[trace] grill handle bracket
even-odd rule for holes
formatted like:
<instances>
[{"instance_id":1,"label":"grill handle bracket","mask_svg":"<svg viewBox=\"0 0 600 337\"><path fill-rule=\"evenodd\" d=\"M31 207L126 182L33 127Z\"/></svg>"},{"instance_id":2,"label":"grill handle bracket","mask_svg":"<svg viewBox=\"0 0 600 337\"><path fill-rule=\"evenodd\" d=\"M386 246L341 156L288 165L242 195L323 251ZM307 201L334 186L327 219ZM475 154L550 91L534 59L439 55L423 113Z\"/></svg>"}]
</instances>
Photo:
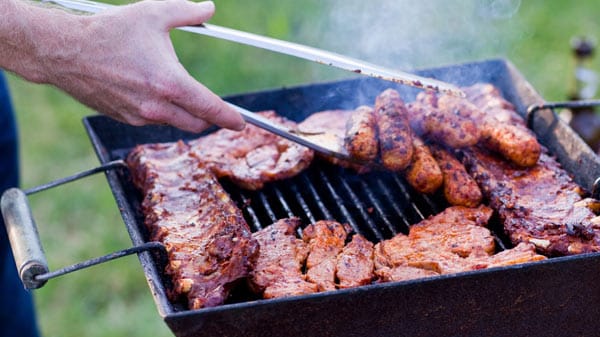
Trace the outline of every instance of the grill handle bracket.
<instances>
[{"instance_id":1,"label":"grill handle bracket","mask_svg":"<svg viewBox=\"0 0 600 337\"><path fill-rule=\"evenodd\" d=\"M553 102L549 102L541 104L537 104L529 106L527 110L526 119L527 124L528 128L534 130L533 126L534 120L536 113L540 110L547 109L551 109L556 118L559 118L554 109L559 108L573 109L580 108L593 107L600 106L600 100L581 100L579 101ZM600 200L600 177L597 177L593 184L591 194L594 199Z\"/></svg>"},{"instance_id":2,"label":"grill handle bracket","mask_svg":"<svg viewBox=\"0 0 600 337\"><path fill-rule=\"evenodd\" d=\"M146 251L155 250L159 252L162 258L166 258L166 249L160 242L149 242L136 246L118 251L69 266L50 272L35 221L32 214L27 195L41 191L97 173L120 167L125 165L121 159L77 174L26 190L22 190L18 188L12 188L5 191L0 200L0 208L4 221L19 276L26 289L39 289L50 279L122 257Z\"/></svg>"}]
</instances>

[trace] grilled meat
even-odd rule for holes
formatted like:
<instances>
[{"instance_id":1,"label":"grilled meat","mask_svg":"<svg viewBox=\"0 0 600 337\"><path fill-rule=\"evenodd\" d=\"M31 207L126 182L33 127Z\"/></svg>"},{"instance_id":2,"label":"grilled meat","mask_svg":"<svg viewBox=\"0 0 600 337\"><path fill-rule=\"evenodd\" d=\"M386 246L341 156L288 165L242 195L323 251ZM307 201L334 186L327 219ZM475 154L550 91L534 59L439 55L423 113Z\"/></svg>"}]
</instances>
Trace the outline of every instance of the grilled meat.
<instances>
[{"instance_id":1,"label":"grilled meat","mask_svg":"<svg viewBox=\"0 0 600 337\"><path fill-rule=\"evenodd\" d=\"M377 124L376 117L372 108L367 106L360 106L353 112L347 122L344 140L344 145L349 154L353 157L359 160L368 162L376 159L378 154L379 146L377 130Z\"/></svg>"},{"instance_id":2,"label":"grilled meat","mask_svg":"<svg viewBox=\"0 0 600 337\"><path fill-rule=\"evenodd\" d=\"M306 263L307 273L306 271L307 280L317 285L318 291L327 291L336 289L335 282L336 260L338 255L344 247L346 238L350 229L347 225L343 225L335 221L321 220L306 227L303 231L303 239L308 245L310 251Z\"/></svg>"},{"instance_id":3,"label":"grilled meat","mask_svg":"<svg viewBox=\"0 0 600 337\"><path fill-rule=\"evenodd\" d=\"M298 124L298 129L303 132L317 134L322 133L324 134L319 138L312 137L325 145L327 143L329 148L338 148L343 149L344 147L347 124L354 112L353 110L328 110L314 113ZM332 164L346 168L350 168L360 173L364 173L369 171L368 167L356 164L351 162L328 156L316 155Z\"/></svg>"},{"instance_id":4,"label":"grilled meat","mask_svg":"<svg viewBox=\"0 0 600 337\"><path fill-rule=\"evenodd\" d=\"M483 136L483 140L488 148L499 153L516 164L522 166L527 167L535 165L541 153L541 147L532 131L528 129L523 119L516 111L515 107L509 102L504 99L498 89L490 84L479 83L466 88L465 91L469 100L485 114Z\"/></svg>"},{"instance_id":5,"label":"grilled meat","mask_svg":"<svg viewBox=\"0 0 600 337\"><path fill-rule=\"evenodd\" d=\"M434 156L438 163L443 175L443 190L446 200L452 205L459 205L463 206L474 207L480 204L482 199L482 194L480 189L476 182L468 173L462 163L446 150L437 146L432 146L431 149Z\"/></svg>"},{"instance_id":6,"label":"grilled meat","mask_svg":"<svg viewBox=\"0 0 600 337\"><path fill-rule=\"evenodd\" d=\"M399 171L405 169L410 163L413 155L412 134L408 120L408 112L405 105L398 92L392 89L387 89L376 97L374 108L377 120L381 161L386 168L392 171Z\"/></svg>"},{"instance_id":7,"label":"grilled meat","mask_svg":"<svg viewBox=\"0 0 600 337\"><path fill-rule=\"evenodd\" d=\"M336 277L339 281L338 288L350 288L370 284L374 277L373 247L373 243L369 241L360 234L354 234L352 240L342 250L337 257L336 264Z\"/></svg>"},{"instance_id":8,"label":"grilled meat","mask_svg":"<svg viewBox=\"0 0 600 337\"><path fill-rule=\"evenodd\" d=\"M585 192L578 186L554 158L543 152L536 166L521 169L483 149L474 148L465 151L464 161L471 174L479 183L492 208L496 210L504 225L505 230L515 245L521 242L533 243L541 254L550 256L565 255L600 251L600 224L593 211L587 206L595 204L586 202L582 197Z\"/></svg>"},{"instance_id":9,"label":"grilled meat","mask_svg":"<svg viewBox=\"0 0 600 337\"><path fill-rule=\"evenodd\" d=\"M493 237L488 229L484 227L492 214L492 209L482 205L477 208L470 208L458 206L450 207L440 213L412 226L408 235L399 234L389 240L385 240L375 245L374 261L375 265L375 274L383 281L397 281L499 266L541 260L546 258L535 253L532 245L519 246L494 255L495 247Z\"/></svg>"},{"instance_id":10,"label":"grilled meat","mask_svg":"<svg viewBox=\"0 0 600 337\"><path fill-rule=\"evenodd\" d=\"M285 139L252 125L247 125L242 132L225 129L222 129L189 142L193 155L206 164L220 178L225 177L244 188L254 190L262 188L264 184L273 181L288 178L296 175L310 165L313 158L313 151L305 147ZM295 128L296 124L277 115L272 110L259 113L274 122L290 127Z\"/></svg>"},{"instance_id":11,"label":"grilled meat","mask_svg":"<svg viewBox=\"0 0 600 337\"><path fill-rule=\"evenodd\" d=\"M170 276L173 286L171 293L172 300L182 297L187 298L189 309L195 309L220 305L224 302L234 284L248 275L255 262L258 247L240 211L219 184L213 174L193 157L189 156L189 147L181 142L173 143L144 145L134 148L127 159L134 183L143 194L142 211L145 216L144 222L150 233L150 240L162 242L166 248L169 260L165 273Z\"/></svg>"},{"instance_id":12,"label":"grilled meat","mask_svg":"<svg viewBox=\"0 0 600 337\"><path fill-rule=\"evenodd\" d=\"M426 139L430 139L438 143L443 144L451 148L460 148L475 145L479 140L480 136L480 132L476 124L469 115L465 115L463 111L454 109L450 109L444 105L440 108L437 95L432 92L422 92L417 95L417 101L408 105L409 112L411 117L411 126L416 133Z\"/></svg>"},{"instance_id":13,"label":"grilled meat","mask_svg":"<svg viewBox=\"0 0 600 337\"><path fill-rule=\"evenodd\" d=\"M292 296L317 292L317 285L306 281L306 277L301 271L308 254L308 245L295 236L295 231L301 221L297 218L282 219L267 227L253 234L260 247L260 252L254 268L250 275L249 282L251 288L256 292L262 294L264 298L272 298Z\"/></svg>"},{"instance_id":14,"label":"grilled meat","mask_svg":"<svg viewBox=\"0 0 600 337\"><path fill-rule=\"evenodd\" d=\"M414 152L412 160L409 166L403 173L408 183L417 191L421 193L430 194L438 190L442 185L444 180L442 172L437 162L433 156L429 148L419 136L413 135L412 139L413 143Z\"/></svg>"}]
</instances>

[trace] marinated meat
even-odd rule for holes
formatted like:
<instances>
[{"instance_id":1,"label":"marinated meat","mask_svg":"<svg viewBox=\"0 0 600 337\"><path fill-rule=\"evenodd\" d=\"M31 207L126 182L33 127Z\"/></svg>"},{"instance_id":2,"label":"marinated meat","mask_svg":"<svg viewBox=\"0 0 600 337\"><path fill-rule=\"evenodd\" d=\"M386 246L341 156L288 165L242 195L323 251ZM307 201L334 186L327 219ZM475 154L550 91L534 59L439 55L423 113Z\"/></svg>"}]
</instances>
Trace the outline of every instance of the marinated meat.
<instances>
[{"instance_id":1,"label":"marinated meat","mask_svg":"<svg viewBox=\"0 0 600 337\"><path fill-rule=\"evenodd\" d=\"M374 277L373 247L373 243L369 241L360 234L354 234L351 240L343 249L337 257L336 266L336 277L338 280L338 288L350 288L370 284Z\"/></svg>"},{"instance_id":2,"label":"marinated meat","mask_svg":"<svg viewBox=\"0 0 600 337\"><path fill-rule=\"evenodd\" d=\"M600 222L588 205L594 205L585 201L582 196L585 192L572 179L554 158L543 152L536 166L525 168L518 167L483 149L474 148L465 151L464 159L469 172L479 183L492 208L496 210L504 224L504 228L513 243L528 242L534 244L539 252L548 256L557 256L600 251Z\"/></svg>"},{"instance_id":3,"label":"marinated meat","mask_svg":"<svg viewBox=\"0 0 600 337\"><path fill-rule=\"evenodd\" d=\"M516 247L502 251L488 258L482 259L479 261L474 261L474 268L477 269L497 267L513 265L543 260L547 259L545 256L537 254L536 251L535 246L532 244L521 242Z\"/></svg>"},{"instance_id":4,"label":"marinated meat","mask_svg":"<svg viewBox=\"0 0 600 337\"><path fill-rule=\"evenodd\" d=\"M300 224L299 218L282 219L267 227L253 234L260 247L260 251L254 269L250 274L249 283L251 288L256 292L262 294L264 298L272 298L292 296L317 292L317 285L307 282L302 270L308 254L308 247L306 243L296 237L295 230Z\"/></svg>"},{"instance_id":5,"label":"marinated meat","mask_svg":"<svg viewBox=\"0 0 600 337\"><path fill-rule=\"evenodd\" d=\"M405 169L410 163L413 155L412 132L408 120L408 112L405 105L398 92L392 89L387 89L376 97L374 108L377 120L377 127L379 138L380 155L383 166L392 171L399 171Z\"/></svg>"},{"instance_id":6,"label":"marinated meat","mask_svg":"<svg viewBox=\"0 0 600 337\"><path fill-rule=\"evenodd\" d=\"M306 263L307 273L306 271L307 280L317 285L318 291L327 291L336 289L335 281L336 261L338 255L344 247L346 238L350 229L347 225L343 225L335 221L321 220L306 227L303 231L303 240L309 245L309 254Z\"/></svg>"},{"instance_id":7,"label":"marinated meat","mask_svg":"<svg viewBox=\"0 0 600 337\"><path fill-rule=\"evenodd\" d=\"M379 149L379 144L377 130L377 124L376 117L372 108L367 106L360 106L353 112L347 122L344 140L344 145L350 156L359 160L367 162L374 161L377 157Z\"/></svg>"},{"instance_id":8,"label":"marinated meat","mask_svg":"<svg viewBox=\"0 0 600 337\"><path fill-rule=\"evenodd\" d=\"M481 204L478 208L473 208L460 206L450 207L436 215L411 226L408 238L421 248L436 249L453 253L461 257L467 257L473 254L473 252L480 253L482 251L489 255L493 254L495 248L494 239L489 230L484 227L492 216L493 210Z\"/></svg>"},{"instance_id":9,"label":"marinated meat","mask_svg":"<svg viewBox=\"0 0 600 337\"><path fill-rule=\"evenodd\" d=\"M416 133L426 139L429 139L452 148L461 148L474 145L479 141L480 136L480 132L476 124L469 115L465 115L462 111L453 109L448 109L448 107L440 108L436 94L432 92L422 92L417 95L417 100L407 106L411 117L411 126Z\"/></svg>"},{"instance_id":10,"label":"marinated meat","mask_svg":"<svg viewBox=\"0 0 600 337\"><path fill-rule=\"evenodd\" d=\"M495 247L493 236L487 228L483 227L491 217L493 210L483 205L476 208L471 208L458 206L450 207L440 213L412 226L408 235L399 234L388 240L384 240L375 245L374 252L375 273L381 281L398 281L493 267L543 260L545 256L537 255L531 245L521 245L494 255Z\"/></svg>"},{"instance_id":11,"label":"marinated meat","mask_svg":"<svg viewBox=\"0 0 600 337\"><path fill-rule=\"evenodd\" d=\"M403 173L408 183L418 192L426 194L431 194L438 190L443 185L443 174L437 162L431 153L429 148L419 136L413 135L413 144L414 152L412 160L409 166Z\"/></svg>"},{"instance_id":12,"label":"marinated meat","mask_svg":"<svg viewBox=\"0 0 600 337\"><path fill-rule=\"evenodd\" d=\"M165 272L171 279L173 286L170 294L172 299L187 298L189 309L195 309L220 305L224 302L235 283L248 276L254 264L258 250L258 243L252 238L250 230L241 213L229 196L218 183L212 172L198 162L196 158L189 156L189 147L182 142L173 143L142 145L133 149L127 159L134 184L143 194L142 211L145 217L144 222L150 233L150 240L162 242L166 248L169 260Z\"/></svg>"},{"instance_id":13,"label":"marinated meat","mask_svg":"<svg viewBox=\"0 0 600 337\"><path fill-rule=\"evenodd\" d=\"M205 163L208 168L215 172L218 178L226 177L243 188L254 190L260 189L266 183L291 177L296 175L309 166L313 158L313 151L307 148L252 125L247 125L243 132L223 129L189 142L193 155ZM272 111L258 113L276 123L292 128L296 128L296 123L285 119Z\"/></svg>"},{"instance_id":14,"label":"marinated meat","mask_svg":"<svg viewBox=\"0 0 600 337\"><path fill-rule=\"evenodd\" d=\"M463 206L474 207L480 204L482 199L482 192L474 179L470 176L461 162L457 160L454 156L444 149L437 146L432 146L431 149L434 156L438 163L443 175L443 190L446 200L452 205L459 205Z\"/></svg>"}]
</instances>

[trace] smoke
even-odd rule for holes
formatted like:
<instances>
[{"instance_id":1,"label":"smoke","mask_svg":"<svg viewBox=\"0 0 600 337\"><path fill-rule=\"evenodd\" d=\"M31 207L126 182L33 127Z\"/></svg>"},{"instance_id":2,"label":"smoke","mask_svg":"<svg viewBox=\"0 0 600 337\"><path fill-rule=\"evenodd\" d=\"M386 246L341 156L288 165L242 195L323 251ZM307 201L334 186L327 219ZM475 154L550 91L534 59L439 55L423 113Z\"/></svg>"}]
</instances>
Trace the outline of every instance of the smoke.
<instances>
[{"instance_id":1,"label":"smoke","mask_svg":"<svg viewBox=\"0 0 600 337\"><path fill-rule=\"evenodd\" d=\"M385 66L406 70L471 61L487 58L504 56L512 41L522 35L514 18L521 4L521 0L480 0L458 1L434 0L331 0L319 37L319 45L331 50Z\"/></svg>"}]
</instances>

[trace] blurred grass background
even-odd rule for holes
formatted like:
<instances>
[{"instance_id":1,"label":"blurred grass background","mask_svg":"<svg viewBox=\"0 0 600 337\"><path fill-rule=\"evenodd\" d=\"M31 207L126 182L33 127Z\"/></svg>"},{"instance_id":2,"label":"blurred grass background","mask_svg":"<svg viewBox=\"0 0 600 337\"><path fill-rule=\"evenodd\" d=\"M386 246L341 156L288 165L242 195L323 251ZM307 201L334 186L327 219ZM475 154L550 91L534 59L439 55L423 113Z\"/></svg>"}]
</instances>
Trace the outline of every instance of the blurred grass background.
<instances>
[{"instance_id":1,"label":"blurred grass background","mask_svg":"<svg viewBox=\"0 0 600 337\"><path fill-rule=\"evenodd\" d=\"M489 42L504 41L487 49L488 44L478 44L456 35L452 41L452 54L441 51L415 53L404 59L399 54L397 64L409 64L416 69L500 57L504 57L513 62L544 98L550 101L564 100L568 97L574 64L570 46L571 37L584 35L596 38L600 33L599 20L600 2L482 0L461 3L465 20L473 19L487 26L479 31L481 40ZM34 291L42 333L47 336L172 336L159 315L136 257L128 257L49 281L45 287ZM31 84L10 74L9 79L21 134L22 187L32 187L97 165L98 161L81 123L82 117L95 113L54 88ZM34 195L30 199L51 270L130 246L130 241L104 177L99 175ZM219 94L224 95L350 77L348 73L269 52L181 32L172 32L173 41L181 61L194 77ZM334 20L332 14L345 10L360 11L374 18L384 10L382 1L369 2L365 8L355 7L368 2L267 0L247 2L227 0L216 0L217 12L211 23L317 46L373 61L379 61L362 44L353 42L354 36L344 36L344 24ZM422 10L415 15L425 24L436 26L438 36L452 36L450 23L425 21L432 14ZM502 6L519 9L508 17L481 14L481 9L494 11ZM347 27L369 32L370 26L356 27L350 19ZM402 46L412 50L422 51L423 45ZM598 60L594 59L590 67L598 71ZM112 4L125 4L126 0L112 0ZM379 46L389 51L395 46ZM408 6L417 2L402 1ZM434 5L442 5L444 1L435 1ZM388 67L396 62L386 60ZM351 42L343 44L337 38Z\"/></svg>"}]
</instances>

